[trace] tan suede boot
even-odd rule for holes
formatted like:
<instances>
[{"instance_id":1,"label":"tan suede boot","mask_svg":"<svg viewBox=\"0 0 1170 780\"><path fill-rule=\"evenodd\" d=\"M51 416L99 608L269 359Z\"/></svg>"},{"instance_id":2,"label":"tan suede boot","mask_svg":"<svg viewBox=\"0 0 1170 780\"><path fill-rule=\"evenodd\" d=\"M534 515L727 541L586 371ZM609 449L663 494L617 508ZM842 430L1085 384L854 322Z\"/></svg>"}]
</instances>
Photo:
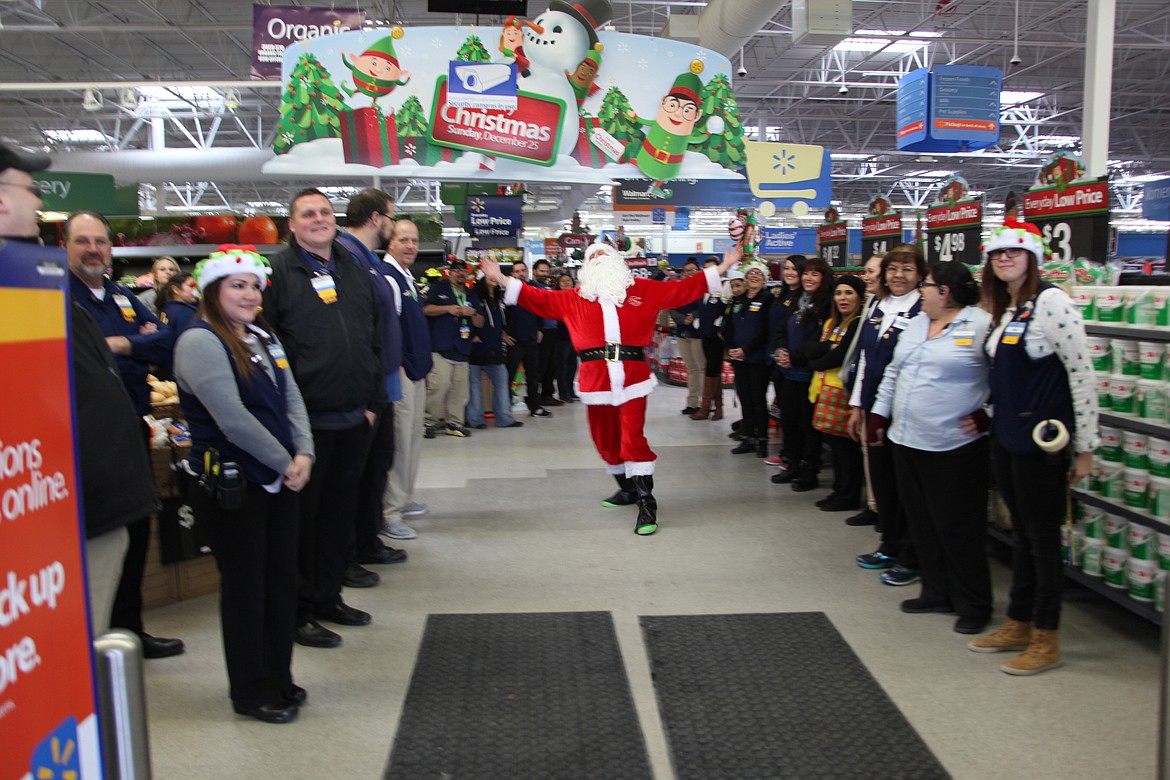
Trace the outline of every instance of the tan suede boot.
<instances>
[{"instance_id":1,"label":"tan suede boot","mask_svg":"<svg viewBox=\"0 0 1170 780\"><path fill-rule=\"evenodd\" d=\"M1059 645L1059 630L1053 630L1033 629L1032 638L1027 650L1022 654L1008 661L1001 665L1001 670L1008 674L1024 676L1037 674L1063 665Z\"/></svg>"},{"instance_id":2,"label":"tan suede boot","mask_svg":"<svg viewBox=\"0 0 1170 780\"><path fill-rule=\"evenodd\" d=\"M991 634L970 640L967 645L972 652L989 653L1013 650L1023 650L1030 646L1032 631L1032 624L1010 619L1006 623Z\"/></svg>"},{"instance_id":3,"label":"tan suede boot","mask_svg":"<svg viewBox=\"0 0 1170 780\"><path fill-rule=\"evenodd\" d=\"M708 416L711 410L712 398L712 378L704 377L703 388L703 395L701 399L701 403L697 410L688 417L693 420L705 420Z\"/></svg>"}]
</instances>

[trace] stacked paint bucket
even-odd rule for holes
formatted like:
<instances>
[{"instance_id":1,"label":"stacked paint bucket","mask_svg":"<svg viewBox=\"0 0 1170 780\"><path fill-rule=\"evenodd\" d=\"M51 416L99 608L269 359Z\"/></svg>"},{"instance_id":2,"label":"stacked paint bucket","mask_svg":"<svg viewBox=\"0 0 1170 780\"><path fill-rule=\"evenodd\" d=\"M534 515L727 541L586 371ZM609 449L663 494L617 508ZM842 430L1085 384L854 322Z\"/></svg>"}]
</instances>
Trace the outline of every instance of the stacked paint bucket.
<instances>
[{"instance_id":1,"label":"stacked paint bucket","mask_svg":"<svg viewBox=\"0 0 1170 780\"><path fill-rule=\"evenodd\" d=\"M1170 534L1157 533L1152 528L1090 506L1082 505L1080 509L1081 520L1070 529L1065 528L1066 560L1082 567L1084 574L1095 577L1103 577L1106 585L1114 588L1127 590L1131 598L1143 602L1153 602L1158 611L1164 610L1166 577L1170 567Z\"/></svg>"},{"instance_id":2,"label":"stacked paint bucket","mask_svg":"<svg viewBox=\"0 0 1170 780\"><path fill-rule=\"evenodd\" d=\"M1122 416L1130 416L1159 424L1170 423L1170 401L1167 381L1170 377L1170 361L1166 360L1165 345L1160 342L1089 336L1087 341L1090 357L1094 367L1098 404L1100 408Z\"/></svg>"},{"instance_id":3,"label":"stacked paint bucket","mask_svg":"<svg viewBox=\"0 0 1170 780\"><path fill-rule=\"evenodd\" d=\"M1170 329L1170 286L1133 285L1129 286L1077 286L1072 288L1072 297L1080 309L1085 323L1095 322L1111 326L1156 329Z\"/></svg>"}]
</instances>

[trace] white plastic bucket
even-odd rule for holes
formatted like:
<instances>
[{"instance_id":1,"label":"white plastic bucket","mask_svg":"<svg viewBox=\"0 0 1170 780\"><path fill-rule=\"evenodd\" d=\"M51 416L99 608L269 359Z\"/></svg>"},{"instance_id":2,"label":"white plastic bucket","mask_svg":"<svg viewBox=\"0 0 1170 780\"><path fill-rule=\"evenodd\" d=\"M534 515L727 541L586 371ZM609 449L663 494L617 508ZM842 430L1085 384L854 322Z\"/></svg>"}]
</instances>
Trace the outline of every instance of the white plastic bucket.
<instances>
[{"instance_id":1,"label":"white plastic bucket","mask_svg":"<svg viewBox=\"0 0 1170 780\"><path fill-rule=\"evenodd\" d=\"M1131 415L1135 412L1136 388L1136 376L1114 372L1110 378L1110 396L1112 409L1116 414Z\"/></svg>"},{"instance_id":2,"label":"white plastic bucket","mask_svg":"<svg viewBox=\"0 0 1170 780\"><path fill-rule=\"evenodd\" d=\"M1105 579L1105 584L1111 587L1123 589L1128 587L1126 573L1129 556L1128 550L1114 547L1106 547L1102 555L1102 569Z\"/></svg>"},{"instance_id":3,"label":"white plastic bucket","mask_svg":"<svg viewBox=\"0 0 1170 780\"><path fill-rule=\"evenodd\" d=\"M1095 298L1097 321L1103 323L1122 324L1124 317L1124 294L1121 288L1115 287L1097 287Z\"/></svg>"},{"instance_id":4,"label":"white plastic bucket","mask_svg":"<svg viewBox=\"0 0 1170 780\"><path fill-rule=\"evenodd\" d=\"M1170 477L1170 440L1150 436L1147 442L1147 456L1152 476L1163 477Z\"/></svg>"},{"instance_id":5,"label":"white plastic bucket","mask_svg":"<svg viewBox=\"0 0 1170 780\"><path fill-rule=\"evenodd\" d=\"M1124 463L1129 468L1148 469L1149 464L1148 455L1148 435L1136 431L1124 430L1122 434L1122 446Z\"/></svg>"},{"instance_id":6,"label":"white plastic bucket","mask_svg":"<svg viewBox=\"0 0 1170 780\"><path fill-rule=\"evenodd\" d=\"M1138 341L1140 376L1146 379L1160 379L1162 375L1164 355L1164 345L1160 342ZM1092 349L1089 354L1092 355Z\"/></svg>"}]
</instances>

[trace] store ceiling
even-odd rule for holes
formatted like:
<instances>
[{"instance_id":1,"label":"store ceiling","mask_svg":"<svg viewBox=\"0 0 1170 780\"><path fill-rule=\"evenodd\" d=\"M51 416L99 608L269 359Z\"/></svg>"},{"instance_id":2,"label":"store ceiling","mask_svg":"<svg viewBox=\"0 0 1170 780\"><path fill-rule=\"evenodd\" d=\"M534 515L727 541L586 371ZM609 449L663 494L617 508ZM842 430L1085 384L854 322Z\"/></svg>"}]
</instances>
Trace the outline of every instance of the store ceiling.
<instances>
[{"instance_id":1,"label":"store ceiling","mask_svg":"<svg viewBox=\"0 0 1170 780\"><path fill-rule=\"evenodd\" d=\"M859 213L874 194L889 193L896 206L916 205L929 197L942 171L958 172L993 205L1029 185L1041 158L1059 149L1078 150L1081 133L1087 1L1071 0L853 0L853 27L858 45L793 45L790 1L757 0L771 17L741 50L725 52L748 72L734 83L741 115L750 131L763 126L769 139L824 145L834 153L834 196L846 214ZM148 149L160 140L141 119L145 98L133 109L121 108L115 83L217 84L209 99L154 101L152 110L166 117L159 131L167 149L270 149L279 100L276 88L249 85L252 6L238 0L0 0L0 139L62 153ZM1170 4L1165 0L1117 0L1110 151L1116 214L1134 214L1143 178L1170 176ZM976 154L919 156L894 152L894 93L898 74L927 64L991 65L1002 69L1013 106L1005 99L1001 145ZM237 182L227 175L205 186L176 182L165 203L209 208L229 206L237 212L273 211L300 187L324 182L258 179ZM670 17L701 15L707 3L682 0L615 2L614 27L622 32L659 36ZM409 25L498 24L499 18L426 13L426 0L360 3L370 19ZM546 220L562 219L590 194L590 188L540 186L537 204ZM95 83L103 86L104 105L96 111L82 110L83 87ZM434 188L415 182L405 200L422 208L435 203ZM221 94L234 85L239 104L225 107ZM70 140L69 131L85 131L96 140ZM1017 33L1020 65L1010 65ZM529 6L533 18L545 7L535 0ZM738 6L748 0L716 0ZM66 155L57 167L70 169Z\"/></svg>"}]
</instances>

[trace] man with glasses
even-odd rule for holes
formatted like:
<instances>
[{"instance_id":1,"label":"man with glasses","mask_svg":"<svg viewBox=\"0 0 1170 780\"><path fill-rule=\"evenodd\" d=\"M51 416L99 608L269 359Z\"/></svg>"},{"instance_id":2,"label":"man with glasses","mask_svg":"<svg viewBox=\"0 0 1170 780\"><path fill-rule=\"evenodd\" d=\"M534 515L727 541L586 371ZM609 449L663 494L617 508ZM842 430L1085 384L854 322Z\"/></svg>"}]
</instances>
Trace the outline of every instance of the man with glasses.
<instances>
[{"instance_id":1,"label":"man with glasses","mask_svg":"<svg viewBox=\"0 0 1170 780\"><path fill-rule=\"evenodd\" d=\"M666 96L662 98L658 115L652 122L633 116L634 121L650 128L643 143L636 152L635 163L646 176L655 180L650 190L653 195L664 198L670 197L672 191L661 188L665 181L675 178L681 168L685 153L690 144L703 142L707 136L706 131L693 132L701 114L699 106L703 85L698 76L688 71L678 76Z\"/></svg>"},{"instance_id":2,"label":"man with glasses","mask_svg":"<svg viewBox=\"0 0 1170 780\"><path fill-rule=\"evenodd\" d=\"M176 331L164 326L128 288L117 284L105 275L112 262L111 232L105 218L93 212L81 211L73 214L64 225L66 252L71 273L70 288L72 299L94 319L115 359L119 373L138 417L152 413L147 377L153 363L169 370ZM142 587L150 531L149 516L143 516L126 526L129 540L110 620L111 627L128 629L141 637L145 658L160 658L181 654L185 649L182 640L152 637L144 631ZM137 446L146 449L148 432L143 427ZM124 457L124 450L115 457Z\"/></svg>"}]
</instances>

